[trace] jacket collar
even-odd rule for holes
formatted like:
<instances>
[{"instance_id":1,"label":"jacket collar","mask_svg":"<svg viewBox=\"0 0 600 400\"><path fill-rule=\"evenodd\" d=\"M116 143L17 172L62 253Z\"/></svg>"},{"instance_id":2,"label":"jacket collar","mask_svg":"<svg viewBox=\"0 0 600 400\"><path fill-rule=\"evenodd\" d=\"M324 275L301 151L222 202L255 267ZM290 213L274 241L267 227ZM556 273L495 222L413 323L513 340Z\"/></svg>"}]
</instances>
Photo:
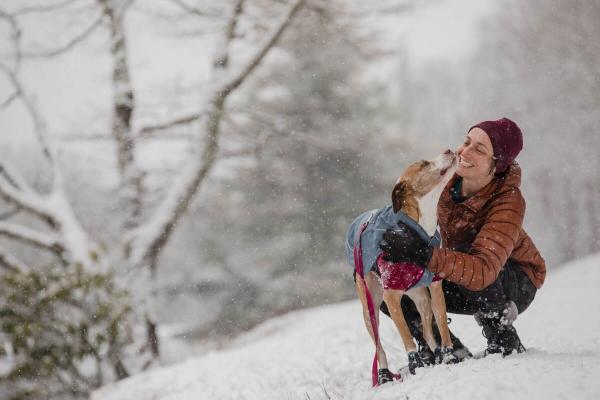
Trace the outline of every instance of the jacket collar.
<instances>
[{"instance_id":1,"label":"jacket collar","mask_svg":"<svg viewBox=\"0 0 600 400\"><path fill-rule=\"evenodd\" d=\"M479 191L466 199L460 203L462 205L474 212L478 211L493 197L498 194L520 187L521 181L521 169L518 163L515 160L504 173L495 176L494 179ZM445 200L453 202L451 192L452 189L460 177L456 173L448 183L443 193Z\"/></svg>"}]
</instances>

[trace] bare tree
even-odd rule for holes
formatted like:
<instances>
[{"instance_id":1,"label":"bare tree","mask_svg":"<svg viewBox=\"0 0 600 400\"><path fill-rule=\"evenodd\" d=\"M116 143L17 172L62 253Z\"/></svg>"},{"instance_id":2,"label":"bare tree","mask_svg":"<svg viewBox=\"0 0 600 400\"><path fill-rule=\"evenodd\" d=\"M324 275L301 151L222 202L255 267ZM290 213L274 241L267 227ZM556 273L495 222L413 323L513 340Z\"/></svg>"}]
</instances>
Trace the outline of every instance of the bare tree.
<instances>
[{"instance_id":1,"label":"bare tree","mask_svg":"<svg viewBox=\"0 0 600 400\"><path fill-rule=\"evenodd\" d=\"M43 221L48 228L44 231L14 224L7 221L0 221L0 235L50 252L66 265L75 262L91 269L104 268L108 265L117 265L128 279L126 284L137 299L135 304L138 314L144 318L148 332L148 345L154 355L158 357L159 348L151 297L152 289L151 271L156 269L161 254L198 191L210 173L219 154L219 140L227 99L242 85L261 63L280 38L303 5L305 0L277 2L276 7L282 10L277 19L269 26L255 50L249 57L235 64L231 62L232 43L237 40L237 24L244 15L245 0L234 0L223 24L221 38L212 62L213 73L210 86L204 95L204 105L192 115L133 130L136 106L136 97L128 61L126 25L126 14L132 0L96 0L101 15L65 44L55 49L29 52L22 49L19 22L20 15L35 12L52 12L69 6L72 2L68 1L56 5L25 8L11 13L2 10L0 16L12 26L14 50L12 65L1 65L1 71L9 78L14 90L1 104L3 109L15 101L23 101L34 124L36 137L52 175L52 185L48 194L34 191L19 174L0 162L0 196L7 202ZM42 114L19 78L20 64L32 57L55 57L70 49L90 35L98 26L107 26L110 34L110 52L113 61L112 80L112 136L116 145L120 181L119 198L124 210L123 233L119 241L120 254L110 256L102 251L91 235L85 231L74 212L64 189L63 177ZM163 131L178 125L199 121L194 153L165 192L165 196L158 206L146 213L148 217L142 221L141 217L145 205L144 174L136 159L137 142L150 132ZM11 270L24 268L25 264L0 249L0 263ZM175 1L177 5L200 18L218 16L212 7L204 12L189 6L185 2Z\"/></svg>"},{"instance_id":2,"label":"bare tree","mask_svg":"<svg viewBox=\"0 0 600 400\"><path fill-rule=\"evenodd\" d=\"M63 264L74 263L79 263L87 268L96 269L102 265L99 261L102 252L97 244L85 231L79 222L73 210L65 191L63 178L61 170L56 161L56 153L47 136L46 125L34 102L20 82L15 71L1 64L0 69L9 79L17 94L16 98L22 101L34 123L34 130L52 178L50 189L48 193L41 193L33 189L17 171L0 161L0 195L7 203L16 205L20 209L41 221L47 226L48 231L40 231L9 222L0 222L0 235L4 236L53 253ZM12 268L22 268L24 263L5 255L4 261L13 260Z\"/></svg>"}]
</instances>

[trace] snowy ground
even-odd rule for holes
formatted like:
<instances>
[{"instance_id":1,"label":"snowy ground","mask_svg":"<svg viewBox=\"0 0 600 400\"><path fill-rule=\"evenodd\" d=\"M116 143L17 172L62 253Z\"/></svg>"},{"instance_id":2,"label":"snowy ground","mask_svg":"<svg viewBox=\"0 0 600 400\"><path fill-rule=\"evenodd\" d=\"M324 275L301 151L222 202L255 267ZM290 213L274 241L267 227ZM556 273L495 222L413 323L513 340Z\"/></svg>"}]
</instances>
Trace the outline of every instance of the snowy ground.
<instances>
[{"instance_id":1,"label":"snowy ground","mask_svg":"<svg viewBox=\"0 0 600 400\"><path fill-rule=\"evenodd\" d=\"M445 399L528 399L600 399L600 301L598 296L600 285L600 254L570 264L551 274L531 307L514 324L529 352L504 358L493 356L479 360L470 360L458 365L421 369L403 382L397 382L374 389L370 388L370 366L373 350L362 322L359 303L355 301L296 312L269 321L238 339L228 348L163 369L158 369L100 389L92 395L92 400L277 399ZM480 351L486 344L473 318L452 315L451 329L474 351ZM406 364L406 358L396 331L386 317L382 330L383 340L394 369Z\"/></svg>"}]
</instances>

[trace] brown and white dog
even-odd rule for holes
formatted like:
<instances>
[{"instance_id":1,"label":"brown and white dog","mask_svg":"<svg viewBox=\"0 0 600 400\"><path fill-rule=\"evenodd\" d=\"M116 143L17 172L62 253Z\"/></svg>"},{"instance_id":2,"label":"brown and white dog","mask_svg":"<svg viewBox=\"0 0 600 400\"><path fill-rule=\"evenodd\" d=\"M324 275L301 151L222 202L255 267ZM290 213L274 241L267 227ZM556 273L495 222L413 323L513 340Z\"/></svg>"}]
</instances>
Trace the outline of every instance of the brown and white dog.
<instances>
[{"instance_id":1,"label":"brown and white dog","mask_svg":"<svg viewBox=\"0 0 600 400\"><path fill-rule=\"evenodd\" d=\"M384 300L409 356L409 368L411 356L415 357L417 349L403 314L400 304L402 296L406 294L413 300L421 316L424 338L433 353L437 347L452 349L452 343L447 323L446 307L441 280L434 281L427 287L420 285L408 289L394 285L394 281L402 280L407 277L397 276L406 272L402 267L382 260L380 255L377 260L381 276L372 269L365 273L363 278L357 274L356 279L357 293L362 305L365 324L370 335L375 342L379 367L379 384L392 380L388 368L388 361L380 340L376 340L374 329L369 309L365 284L372 299L376 323L379 324L379 309ZM434 235L437 225L437 206L441 193L456 169L456 155L448 149L432 161L422 160L414 163L407 167L398 179L392 192L393 213L401 211L421 226L430 238ZM432 317L435 317L440 332L441 344L437 343L432 330Z\"/></svg>"}]
</instances>

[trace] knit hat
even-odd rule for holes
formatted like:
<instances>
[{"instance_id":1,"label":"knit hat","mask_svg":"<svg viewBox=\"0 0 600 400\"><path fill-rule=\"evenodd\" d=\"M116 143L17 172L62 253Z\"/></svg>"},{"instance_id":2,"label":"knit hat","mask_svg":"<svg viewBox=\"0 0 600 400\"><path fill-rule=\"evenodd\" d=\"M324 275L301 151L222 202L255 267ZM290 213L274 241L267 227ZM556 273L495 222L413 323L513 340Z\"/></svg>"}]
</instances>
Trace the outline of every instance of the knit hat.
<instances>
[{"instance_id":1,"label":"knit hat","mask_svg":"<svg viewBox=\"0 0 600 400\"><path fill-rule=\"evenodd\" d=\"M469 131L475 128L480 128L487 134L490 139L493 149L494 156L496 159L496 173L503 173L512 163L522 149L523 145L523 139L521 130L514 122L507 118L502 118L494 121L484 121L477 124L470 128Z\"/></svg>"}]
</instances>

